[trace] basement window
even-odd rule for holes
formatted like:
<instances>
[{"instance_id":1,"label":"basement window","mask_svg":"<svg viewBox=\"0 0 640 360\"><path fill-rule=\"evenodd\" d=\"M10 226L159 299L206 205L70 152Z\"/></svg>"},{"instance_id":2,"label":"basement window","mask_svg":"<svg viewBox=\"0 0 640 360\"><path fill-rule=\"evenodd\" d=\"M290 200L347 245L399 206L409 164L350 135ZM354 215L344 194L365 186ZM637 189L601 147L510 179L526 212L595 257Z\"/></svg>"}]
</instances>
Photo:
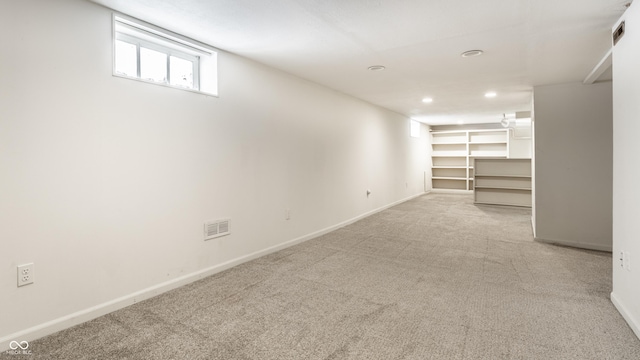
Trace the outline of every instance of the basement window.
<instances>
[{"instance_id":1,"label":"basement window","mask_svg":"<svg viewBox=\"0 0 640 360\"><path fill-rule=\"evenodd\" d=\"M114 38L113 75L126 78L217 96L217 53L213 48L182 36L132 18L114 14L113 19Z\"/></svg>"}]
</instances>

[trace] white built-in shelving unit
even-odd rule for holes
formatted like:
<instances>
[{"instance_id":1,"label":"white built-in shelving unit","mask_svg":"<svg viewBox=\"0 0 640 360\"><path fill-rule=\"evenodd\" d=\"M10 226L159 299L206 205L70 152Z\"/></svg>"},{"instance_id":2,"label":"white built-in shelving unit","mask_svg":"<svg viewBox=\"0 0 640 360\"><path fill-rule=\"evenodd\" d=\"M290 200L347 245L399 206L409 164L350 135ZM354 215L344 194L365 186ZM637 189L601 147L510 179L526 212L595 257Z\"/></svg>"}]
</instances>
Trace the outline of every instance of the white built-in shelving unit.
<instances>
[{"instance_id":1,"label":"white built-in shelving unit","mask_svg":"<svg viewBox=\"0 0 640 360\"><path fill-rule=\"evenodd\" d=\"M474 161L475 175L474 194L474 202L478 204L508 205L515 206L531 207L532 202L531 197L532 182L531 177L531 159L520 159L476 158Z\"/></svg>"},{"instance_id":2,"label":"white built-in shelving unit","mask_svg":"<svg viewBox=\"0 0 640 360\"><path fill-rule=\"evenodd\" d=\"M474 173L473 160L478 157L507 158L509 153L509 129L490 129L488 130L463 130L435 131L431 132L432 156L432 186L434 190L459 191L473 191Z\"/></svg>"}]
</instances>

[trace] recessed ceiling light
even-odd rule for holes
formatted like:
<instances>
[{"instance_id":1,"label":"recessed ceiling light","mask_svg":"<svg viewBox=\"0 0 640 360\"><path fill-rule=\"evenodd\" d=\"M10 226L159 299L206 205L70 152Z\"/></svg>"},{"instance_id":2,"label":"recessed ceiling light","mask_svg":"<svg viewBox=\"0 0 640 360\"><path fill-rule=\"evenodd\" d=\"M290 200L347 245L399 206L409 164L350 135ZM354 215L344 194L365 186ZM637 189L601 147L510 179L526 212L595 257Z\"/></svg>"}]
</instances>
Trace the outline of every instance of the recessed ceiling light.
<instances>
[{"instance_id":1,"label":"recessed ceiling light","mask_svg":"<svg viewBox=\"0 0 640 360\"><path fill-rule=\"evenodd\" d=\"M474 57L479 56L483 54L483 51L481 50L469 50L462 53L461 56L466 58L467 57Z\"/></svg>"},{"instance_id":2,"label":"recessed ceiling light","mask_svg":"<svg viewBox=\"0 0 640 360\"><path fill-rule=\"evenodd\" d=\"M373 71L381 71L386 69L385 66L379 65L375 65L368 67L368 70Z\"/></svg>"},{"instance_id":3,"label":"recessed ceiling light","mask_svg":"<svg viewBox=\"0 0 640 360\"><path fill-rule=\"evenodd\" d=\"M427 98L423 98L422 101L424 103L432 103L433 101L433 99L428 97Z\"/></svg>"},{"instance_id":4,"label":"recessed ceiling light","mask_svg":"<svg viewBox=\"0 0 640 360\"><path fill-rule=\"evenodd\" d=\"M486 92L484 96L488 98L492 98L497 96L497 93L495 92Z\"/></svg>"}]
</instances>

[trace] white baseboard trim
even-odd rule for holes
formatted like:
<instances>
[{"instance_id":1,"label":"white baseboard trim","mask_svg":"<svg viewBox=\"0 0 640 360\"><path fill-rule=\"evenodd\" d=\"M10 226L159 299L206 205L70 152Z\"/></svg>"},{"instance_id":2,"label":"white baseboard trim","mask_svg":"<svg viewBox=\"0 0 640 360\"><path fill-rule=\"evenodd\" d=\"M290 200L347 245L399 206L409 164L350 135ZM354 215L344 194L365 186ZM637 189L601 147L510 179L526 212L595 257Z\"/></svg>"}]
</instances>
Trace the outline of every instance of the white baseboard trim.
<instances>
[{"instance_id":1,"label":"white baseboard trim","mask_svg":"<svg viewBox=\"0 0 640 360\"><path fill-rule=\"evenodd\" d=\"M532 215L531 220L532 231L534 239L536 238L536 229L534 219Z\"/></svg>"},{"instance_id":2,"label":"white baseboard trim","mask_svg":"<svg viewBox=\"0 0 640 360\"><path fill-rule=\"evenodd\" d=\"M640 322L632 316L630 312L624 307L617 297L613 291L610 296L611 301L619 312L623 317L636 336L640 339Z\"/></svg>"},{"instance_id":3,"label":"white baseboard trim","mask_svg":"<svg viewBox=\"0 0 640 360\"><path fill-rule=\"evenodd\" d=\"M593 250L608 252L612 252L612 246L601 245L595 244L589 244L560 240L554 240L539 238L534 236L534 240L539 242L551 244L572 247Z\"/></svg>"},{"instance_id":4,"label":"white baseboard trim","mask_svg":"<svg viewBox=\"0 0 640 360\"><path fill-rule=\"evenodd\" d=\"M320 230L250 254L170 280L156 285L65 316L53 320L15 333L0 337L0 352L10 349L10 341L32 341L51 334L94 319L112 312L153 297L228 269L241 264L289 247L315 238L353 223L357 221L394 206L426 194L427 192L414 195L370 211L350 219Z\"/></svg>"}]
</instances>

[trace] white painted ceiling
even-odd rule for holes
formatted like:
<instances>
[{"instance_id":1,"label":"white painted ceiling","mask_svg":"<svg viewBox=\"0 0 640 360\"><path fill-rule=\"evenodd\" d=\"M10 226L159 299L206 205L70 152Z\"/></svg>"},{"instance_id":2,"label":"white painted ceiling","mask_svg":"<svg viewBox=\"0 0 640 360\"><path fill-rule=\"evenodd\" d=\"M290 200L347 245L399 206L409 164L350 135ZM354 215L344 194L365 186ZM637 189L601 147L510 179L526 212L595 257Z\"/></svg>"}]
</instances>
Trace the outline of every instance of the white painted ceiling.
<instances>
[{"instance_id":1,"label":"white painted ceiling","mask_svg":"<svg viewBox=\"0 0 640 360\"><path fill-rule=\"evenodd\" d=\"M219 48L257 61L430 124L485 122L499 122L503 113L531 110L532 86L582 81L610 48L611 27L624 11L628 0L303 0L92 0L92 1ZM459 54L472 49L483 49L484 56L463 59ZM375 72L366 69L372 65L385 65L387 70ZM487 100L483 94L488 91L497 91L497 97ZM433 97L431 105L420 102L423 97Z\"/></svg>"}]
</instances>

